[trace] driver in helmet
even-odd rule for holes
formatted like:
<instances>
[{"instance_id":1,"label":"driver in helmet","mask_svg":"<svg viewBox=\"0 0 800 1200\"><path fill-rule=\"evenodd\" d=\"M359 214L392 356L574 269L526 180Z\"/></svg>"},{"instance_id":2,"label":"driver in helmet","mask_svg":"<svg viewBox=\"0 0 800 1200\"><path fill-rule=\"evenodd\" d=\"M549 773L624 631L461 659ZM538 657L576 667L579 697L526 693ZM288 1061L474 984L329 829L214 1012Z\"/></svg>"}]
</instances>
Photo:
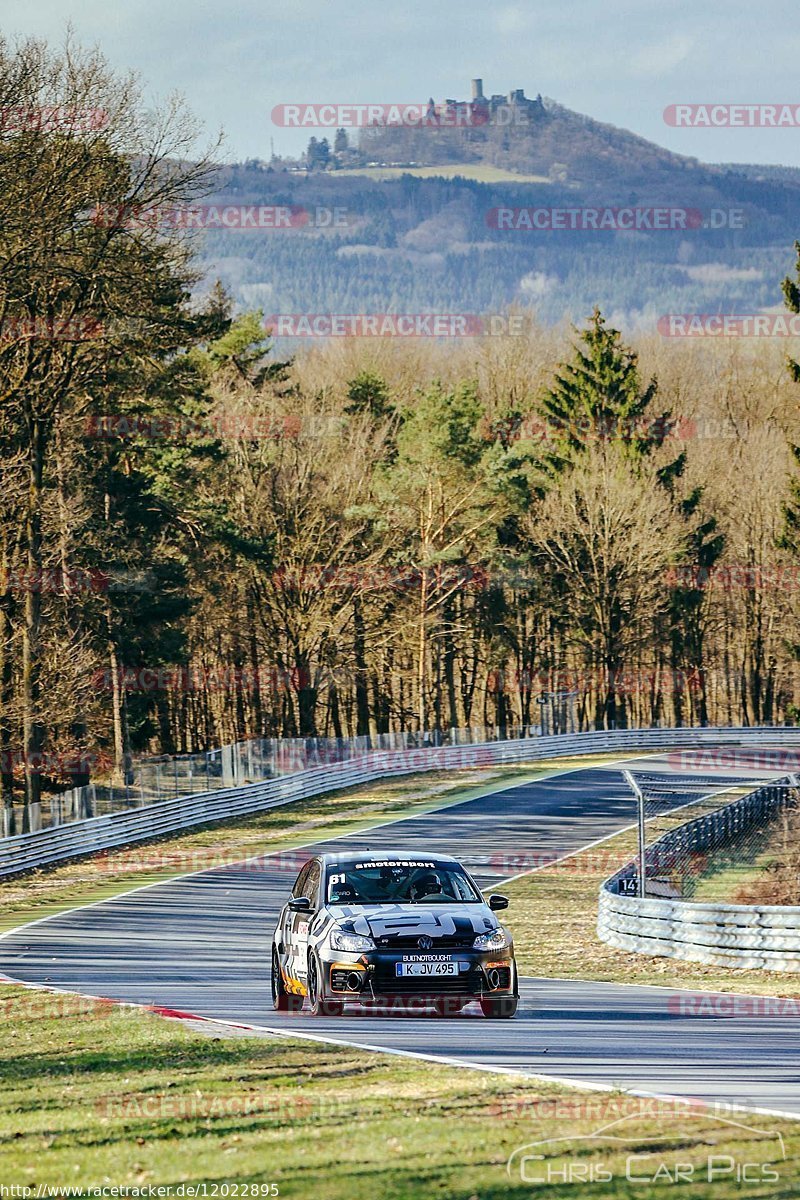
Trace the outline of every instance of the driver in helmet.
<instances>
[{"instance_id":1,"label":"driver in helmet","mask_svg":"<svg viewBox=\"0 0 800 1200\"><path fill-rule=\"evenodd\" d=\"M414 887L414 899L419 900L427 896L443 895L442 883L439 875L433 871L420 876L415 882Z\"/></svg>"}]
</instances>

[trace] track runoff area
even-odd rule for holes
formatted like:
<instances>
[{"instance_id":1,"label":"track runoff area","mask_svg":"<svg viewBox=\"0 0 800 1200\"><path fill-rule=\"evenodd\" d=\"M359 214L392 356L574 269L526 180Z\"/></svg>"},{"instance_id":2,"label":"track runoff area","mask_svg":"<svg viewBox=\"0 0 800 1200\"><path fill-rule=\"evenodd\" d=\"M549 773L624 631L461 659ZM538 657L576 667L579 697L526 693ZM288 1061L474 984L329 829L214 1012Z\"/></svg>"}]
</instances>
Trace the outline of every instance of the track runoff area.
<instances>
[{"instance_id":1,"label":"track runoff area","mask_svg":"<svg viewBox=\"0 0 800 1200\"><path fill-rule=\"evenodd\" d=\"M475 1005L454 1017L373 1013L324 1018L272 1012L269 981L271 932L303 861L316 852L346 850L452 854L463 861L483 889L494 889L515 876L543 867L637 824L637 801L622 771L645 781L645 793L661 817L737 785L786 775L779 751L707 750L628 756L610 764L550 773L537 781L501 786L489 794L340 838L178 878L31 923L0 937L0 972L15 981L152 1007L161 1013L225 1022L265 1034L298 1037L435 1060L479 1070L522 1073L600 1090L623 1089L649 1096L669 1096L800 1117L800 1027L793 1016L775 1020L774 1004L748 1002L747 1020L727 1020L728 1011L697 1004L697 995L668 988L522 977L518 1015L511 1021L486 1022ZM514 927L513 903L507 921Z\"/></svg>"}]
</instances>

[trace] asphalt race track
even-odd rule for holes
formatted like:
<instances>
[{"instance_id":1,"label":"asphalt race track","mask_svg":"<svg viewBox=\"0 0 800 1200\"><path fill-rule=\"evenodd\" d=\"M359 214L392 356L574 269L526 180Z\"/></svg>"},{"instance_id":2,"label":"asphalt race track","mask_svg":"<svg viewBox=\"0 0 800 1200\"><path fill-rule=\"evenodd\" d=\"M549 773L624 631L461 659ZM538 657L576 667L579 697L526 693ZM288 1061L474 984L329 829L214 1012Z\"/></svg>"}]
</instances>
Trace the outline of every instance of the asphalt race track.
<instances>
[{"instance_id":1,"label":"asphalt race track","mask_svg":"<svg viewBox=\"0 0 800 1200\"><path fill-rule=\"evenodd\" d=\"M269 995L269 949L273 924L300 866L276 856L180 878L22 927L0 939L0 972L16 980L161 1007L292 1034L450 1060L485 1069L510 1069L595 1085L729 1103L800 1116L800 1029L796 1017L763 1015L738 1017L682 1015L692 1006L691 996L667 989L544 979L522 979L520 1007L515 1021L487 1021L470 1008L459 1017L360 1015L321 1019L273 1013ZM527 866L573 852L635 822L635 804L617 766L587 768L511 787L431 813L305 848L304 855L320 849L354 848L453 853L467 863L482 887L493 886ZM624 765L661 774L671 769L667 759L649 754ZM694 792L675 796L675 804L688 802ZM728 784L734 776L720 772L718 778ZM513 905L507 919L513 930Z\"/></svg>"}]
</instances>

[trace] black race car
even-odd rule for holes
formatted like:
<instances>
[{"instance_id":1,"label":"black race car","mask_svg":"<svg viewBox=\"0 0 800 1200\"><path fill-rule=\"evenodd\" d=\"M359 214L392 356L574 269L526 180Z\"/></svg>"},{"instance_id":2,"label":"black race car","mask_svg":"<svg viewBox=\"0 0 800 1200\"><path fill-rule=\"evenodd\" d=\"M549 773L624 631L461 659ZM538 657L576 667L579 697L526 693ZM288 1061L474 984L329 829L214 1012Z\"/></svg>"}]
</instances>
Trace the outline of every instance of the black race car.
<instances>
[{"instance_id":1,"label":"black race car","mask_svg":"<svg viewBox=\"0 0 800 1200\"><path fill-rule=\"evenodd\" d=\"M453 858L437 855L350 853L320 855L305 864L279 917L272 946L272 996L275 1010L300 1011L307 997L311 1015L341 1015L346 1003L410 1013L432 1005L441 1014L454 1013L476 1000L487 1017L506 1018L514 1016L518 1001L518 982L511 935L493 915L509 905L505 896L491 895L487 903L467 871Z\"/></svg>"}]
</instances>

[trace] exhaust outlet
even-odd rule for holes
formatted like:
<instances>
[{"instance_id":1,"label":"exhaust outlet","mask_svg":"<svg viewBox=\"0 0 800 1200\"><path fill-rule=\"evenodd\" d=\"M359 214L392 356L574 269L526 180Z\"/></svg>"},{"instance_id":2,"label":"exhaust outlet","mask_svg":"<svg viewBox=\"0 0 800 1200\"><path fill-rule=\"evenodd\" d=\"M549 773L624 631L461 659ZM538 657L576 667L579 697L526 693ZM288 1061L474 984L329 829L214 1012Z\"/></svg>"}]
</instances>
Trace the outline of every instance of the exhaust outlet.
<instances>
[{"instance_id":1,"label":"exhaust outlet","mask_svg":"<svg viewBox=\"0 0 800 1200\"><path fill-rule=\"evenodd\" d=\"M496 968L489 971L488 976L490 987L494 989L498 988L500 983L500 976Z\"/></svg>"},{"instance_id":2,"label":"exhaust outlet","mask_svg":"<svg viewBox=\"0 0 800 1200\"><path fill-rule=\"evenodd\" d=\"M347 978L347 985L350 991L361 991L362 978L360 973L356 972L350 972Z\"/></svg>"}]
</instances>

